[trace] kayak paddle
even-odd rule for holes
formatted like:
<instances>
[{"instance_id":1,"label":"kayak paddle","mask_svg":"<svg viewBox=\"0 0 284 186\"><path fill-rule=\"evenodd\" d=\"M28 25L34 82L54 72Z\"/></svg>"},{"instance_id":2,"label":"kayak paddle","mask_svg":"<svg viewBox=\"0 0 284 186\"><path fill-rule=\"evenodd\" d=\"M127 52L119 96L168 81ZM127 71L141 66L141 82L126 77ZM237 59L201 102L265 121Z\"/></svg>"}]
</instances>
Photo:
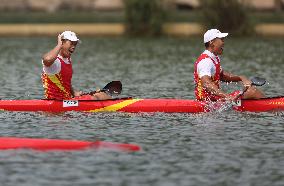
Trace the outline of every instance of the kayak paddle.
<instances>
[{"instance_id":1,"label":"kayak paddle","mask_svg":"<svg viewBox=\"0 0 284 186\"><path fill-rule=\"evenodd\" d=\"M120 81L112 81L110 82L103 88L99 90L93 91L86 93L81 94L84 95L90 95L100 92L105 92L109 94L110 95L119 95L121 93L122 89L122 85Z\"/></svg>"},{"instance_id":2,"label":"kayak paddle","mask_svg":"<svg viewBox=\"0 0 284 186\"><path fill-rule=\"evenodd\" d=\"M265 78L258 77L255 77L251 78L252 85L259 86L263 86L266 82Z\"/></svg>"},{"instance_id":3,"label":"kayak paddle","mask_svg":"<svg viewBox=\"0 0 284 186\"><path fill-rule=\"evenodd\" d=\"M250 85L259 86L263 86L266 82L267 81L263 78L259 77L255 77L251 78L251 80L252 84ZM235 101L240 97L247 91L249 87L247 87L242 91L241 91L239 95L236 97L234 101Z\"/></svg>"},{"instance_id":4,"label":"kayak paddle","mask_svg":"<svg viewBox=\"0 0 284 186\"><path fill-rule=\"evenodd\" d=\"M250 88L248 87L247 86L244 90L239 93L233 101L227 101L218 109L217 110L219 113L229 109L230 108L235 105L237 100ZM251 77L252 86L263 86L266 82L267 81L263 78L259 77L253 77L252 79Z\"/></svg>"}]
</instances>

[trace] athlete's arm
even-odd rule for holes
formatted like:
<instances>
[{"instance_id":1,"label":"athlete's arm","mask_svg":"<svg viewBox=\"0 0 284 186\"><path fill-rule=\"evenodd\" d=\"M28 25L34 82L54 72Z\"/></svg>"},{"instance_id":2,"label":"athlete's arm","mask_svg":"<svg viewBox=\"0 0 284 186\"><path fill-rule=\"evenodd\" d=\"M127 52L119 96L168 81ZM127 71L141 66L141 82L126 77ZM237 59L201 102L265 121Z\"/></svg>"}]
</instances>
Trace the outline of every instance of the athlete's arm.
<instances>
[{"instance_id":1,"label":"athlete's arm","mask_svg":"<svg viewBox=\"0 0 284 186\"><path fill-rule=\"evenodd\" d=\"M201 82L203 86L206 90L207 91L214 95L218 96L226 100L234 100L234 97L230 96L232 95L227 94L217 87L217 85L215 84L210 76L205 75L200 78L201 80Z\"/></svg>"},{"instance_id":2,"label":"athlete's arm","mask_svg":"<svg viewBox=\"0 0 284 186\"><path fill-rule=\"evenodd\" d=\"M241 76L235 75L229 72L223 71L221 73L221 77L220 77L222 81L229 82L237 82L242 81L243 85L246 87L250 87L252 82L247 78L245 76Z\"/></svg>"},{"instance_id":3,"label":"athlete's arm","mask_svg":"<svg viewBox=\"0 0 284 186\"><path fill-rule=\"evenodd\" d=\"M58 36L58 41L57 45L53 49L42 56L43 64L48 67L52 65L56 59L60 51L62 46L62 41L60 33Z\"/></svg>"},{"instance_id":4,"label":"athlete's arm","mask_svg":"<svg viewBox=\"0 0 284 186\"><path fill-rule=\"evenodd\" d=\"M81 96L82 95L82 91L76 91L72 88L74 87L71 87L71 91L72 97Z\"/></svg>"},{"instance_id":5,"label":"athlete's arm","mask_svg":"<svg viewBox=\"0 0 284 186\"><path fill-rule=\"evenodd\" d=\"M216 84L215 84L210 76L204 75L206 76L203 76L199 79L201 79L201 82L203 86L204 89L205 87L206 91L207 91L214 95L221 96L219 97L226 98L227 96L227 94L218 88Z\"/></svg>"},{"instance_id":6,"label":"athlete's arm","mask_svg":"<svg viewBox=\"0 0 284 186\"><path fill-rule=\"evenodd\" d=\"M220 89L218 87L213 81L212 76L215 72L214 72L215 70L214 65L210 59L206 58L199 62L199 63L197 66L197 71L201 81L202 85L202 87L206 89L206 91L211 93L212 94L228 100L232 100L232 97L224 92Z\"/></svg>"}]
</instances>

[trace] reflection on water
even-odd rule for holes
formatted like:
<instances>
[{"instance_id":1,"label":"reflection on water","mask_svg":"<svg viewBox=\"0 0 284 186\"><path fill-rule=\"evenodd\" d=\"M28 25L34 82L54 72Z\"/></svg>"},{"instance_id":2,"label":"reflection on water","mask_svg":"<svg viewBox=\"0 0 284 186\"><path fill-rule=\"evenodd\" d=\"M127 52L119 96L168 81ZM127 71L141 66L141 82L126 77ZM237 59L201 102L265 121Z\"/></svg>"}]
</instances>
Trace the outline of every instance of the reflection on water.
<instances>
[{"instance_id":1,"label":"reflection on water","mask_svg":"<svg viewBox=\"0 0 284 186\"><path fill-rule=\"evenodd\" d=\"M27 150L0 152L0 182L10 185L128 185L282 185L284 180L283 165L284 118L282 112L260 113L242 113L229 110L221 113L185 114L145 113L132 114L126 113L84 113L70 112L58 114L14 112L0 112L1 136L72 139L85 140L102 140L138 144L143 148L141 152L129 153L89 150L85 151L45 153ZM130 96L142 98L180 98L193 99L193 62L203 49L203 45L196 39L174 39L162 38L158 39L134 40L123 38L82 38L83 44L79 46L73 58L75 71L73 82L75 88L85 90L101 87L113 80L121 80L123 84L123 92L121 96ZM41 69L41 55L56 44L53 38L0 38L0 52L1 98L10 99L39 99L43 96L40 77ZM283 39L241 38L235 39L227 38L223 58L223 68L228 69L234 73L241 73L249 77L254 76L265 77L268 82L262 89L270 96L283 94ZM226 91L241 89L241 84L224 84Z\"/></svg>"}]
</instances>

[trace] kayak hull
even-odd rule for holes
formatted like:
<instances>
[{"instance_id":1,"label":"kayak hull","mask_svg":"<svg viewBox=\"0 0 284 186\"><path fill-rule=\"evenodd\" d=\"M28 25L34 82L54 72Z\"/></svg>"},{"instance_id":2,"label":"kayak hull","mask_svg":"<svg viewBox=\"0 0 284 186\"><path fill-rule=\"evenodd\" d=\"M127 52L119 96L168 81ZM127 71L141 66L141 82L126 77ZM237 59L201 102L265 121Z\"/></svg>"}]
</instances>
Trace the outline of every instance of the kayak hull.
<instances>
[{"instance_id":1,"label":"kayak hull","mask_svg":"<svg viewBox=\"0 0 284 186\"><path fill-rule=\"evenodd\" d=\"M239 106L234 107L235 110L239 111L258 112L267 112L280 111L284 111L284 96L280 96L278 97L274 97L266 98L255 100L254 99L248 100L241 100Z\"/></svg>"},{"instance_id":2,"label":"kayak hull","mask_svg":"<svg viewBox=\"0 0 284 186\"><path fill-rule=\"evenodd\" d=\"M117 111L122 112L171 112L183 112L188 113L204 112L204 108L203 103L193 100L164 99L138 99L127 98L123 99L116 99L100 101L92 100L28 100L0 100L0 110L7 111L31 111L60 112L74 111L89 112L113 112Z\"/></svg>"},{"instance_id":3,"label":"kayak hull","mask_svg":"<svg viewBox=\"0 0 284 186\"><path fill-rule=\"evenodd\" d=\"M0 150L22 149L30 149L43 151L58 150L81 150L90 148L99 149L109 149L113 150L130 151L139 151L140 147L137 145L133 144L117 143L101 141L95 141L93 142L89 141L67 140L57 139L31 138L27 138L5 137L0 137Z\"/></svg>"},{"instance_id":4,"label":"kayak hull","mask_svg":"<svg viewBox=\"0 0 284 186\"><path fill-rule=\"evenodd\" d=\"M69 111L90 112L130 112L134 113L141 112L155 112L178 113L194 113L207 112L206 107L206 102L199 101L195 100L177 99L144 99L124 98L122 99L115 99L99 101L93 100L0 100L0 110L5 111L15 111L34 112L38 111L51 112L65 112ZM280 111L284 111L284 97L283 96L277 97L266 98L255 100L242 100L238 101L237 106L233 106L234 110L241 111L257 112Z\"/></svg>"}]
</instances>

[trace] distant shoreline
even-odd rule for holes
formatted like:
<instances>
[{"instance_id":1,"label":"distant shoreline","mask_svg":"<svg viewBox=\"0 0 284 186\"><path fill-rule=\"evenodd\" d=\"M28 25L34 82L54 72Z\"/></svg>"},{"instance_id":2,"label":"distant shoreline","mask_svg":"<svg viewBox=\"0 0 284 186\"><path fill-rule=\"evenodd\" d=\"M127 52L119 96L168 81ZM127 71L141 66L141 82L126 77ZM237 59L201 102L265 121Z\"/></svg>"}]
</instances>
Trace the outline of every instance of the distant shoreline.
<instances>
[{"instance_id":1,"label":"distant shoreline","mask_svg":"<svg viewBox=\"0 0 284 186\"><path fill-rule=\"evenodd\" d=\"M58 34L65 30L71 30L77 33L82 36L121 36L125 35L125 28L124 24L120 23L60 23L56 23L48 24L50 23L42 24L16 24L0 24L0 36L53 36ZM163 25L163 33L168 36L187 37L197 35L201 35L205 30L201 24L197 23L190 23L167 23ZM280 23L265 23L263 24L257 24L254 28L257 35L264 36L275 36L284 37L284 24Z\"/></svg>"}]
</instances>

